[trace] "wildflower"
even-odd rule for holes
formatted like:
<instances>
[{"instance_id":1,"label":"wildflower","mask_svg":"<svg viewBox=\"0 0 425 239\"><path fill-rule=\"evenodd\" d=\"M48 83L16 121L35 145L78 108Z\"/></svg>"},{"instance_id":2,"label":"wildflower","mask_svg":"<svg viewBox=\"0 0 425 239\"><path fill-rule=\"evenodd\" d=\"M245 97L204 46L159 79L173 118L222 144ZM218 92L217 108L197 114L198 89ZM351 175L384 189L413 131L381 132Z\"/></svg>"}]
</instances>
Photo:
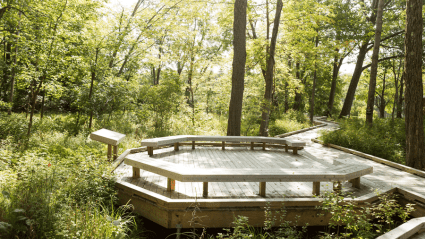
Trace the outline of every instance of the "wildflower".
<instances>
[{"instance_id":1,"label":"wildflower","mask_svg":"<svg viewBox=\"0 0 425 239\"><path fill-rule=\"evenodd\" d=\"M50 161L49 164L46 166L50 167L51 165Z\"/></svg>"}]
</instances>

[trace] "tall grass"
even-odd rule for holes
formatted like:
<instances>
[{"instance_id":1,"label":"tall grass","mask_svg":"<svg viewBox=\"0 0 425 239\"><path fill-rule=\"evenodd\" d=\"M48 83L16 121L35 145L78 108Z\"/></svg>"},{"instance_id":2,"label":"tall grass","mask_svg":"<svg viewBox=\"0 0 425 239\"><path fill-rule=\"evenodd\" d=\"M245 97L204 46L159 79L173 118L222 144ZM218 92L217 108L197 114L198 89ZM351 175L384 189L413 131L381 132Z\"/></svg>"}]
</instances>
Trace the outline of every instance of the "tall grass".
<instances>
[{"instance_id":1,"label":"tall grass","mask_svg":"<svg viewBox=\"0 0 425 239\"><path fill-rule=\"evenodd\" d=\"M308 118L301 112L295 111L293 110L289 110L286 114L282 115L281 118L275 120L270 123L269 128L269 135L272 136L283 134L294 131L310 127L310 122Z\"/></svg>"},{"instance_id":2,"label":"tall grass","mask_svg":"<svg viewBox=\"0 0 425 239\"><path fill-rule=\"evenodd\" d=\"M24 114L14 114L10 117L1 114L0 127L0 191L0 238L122 238L134 227L132 219L128 215L129 207L117 207L116 191L114 187L114 176L110 173L112 168L106 160L106 145L88 139L88 130L82 130L76 134L74 130L75 124L73 120L74 115L53 115L45 117L42 121L36 116L32 138L26 139L26 120ZM124 147L135 146L131 138L124 142ZM120 130L133 126L127 123ZM103 127L97 123L96 127Z\"/></svg>"},{"instance_id":3,"label":"tall grass","mask_svg":"<svg viewBox=\"0 0 425 239\"><path fill-rule=\"evenodd\" d=\"M405 141L406 141L404 120L400 119L390 120L392 119L383 119L375 118L372 126L371 127L365 124L365 120L360 118L351 118L349 119L340 120L340 129L335 131L323 131L320 138L326 143L338 145L356 150L379 157L398 163L405 164Z\"/></svg>"}]
</instances>

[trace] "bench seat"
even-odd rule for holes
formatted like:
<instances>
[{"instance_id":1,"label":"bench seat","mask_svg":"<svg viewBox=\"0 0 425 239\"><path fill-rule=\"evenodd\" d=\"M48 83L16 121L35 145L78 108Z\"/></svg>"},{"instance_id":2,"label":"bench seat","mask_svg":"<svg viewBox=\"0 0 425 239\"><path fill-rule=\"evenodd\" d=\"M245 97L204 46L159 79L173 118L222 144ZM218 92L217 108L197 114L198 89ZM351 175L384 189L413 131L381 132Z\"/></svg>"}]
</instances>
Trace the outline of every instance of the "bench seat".
<instances>
[{"instance_id":1,"label":"bench seat","mask_svg":"<svg viewBox=\"0 0 425 239\"><path fill-rule=\"evenodd\" d=\"M313 194L320 195L320 181L331 182L339 182L349 180L353 180L352 182L354 187L360 187L360 177L373 172L373 168L369 166L359 165L343 164L332 168L320 169L281 168L262 168L258 169L246 168L233 169L225 168L196 168L196 169L185 167L181 165L157 159L145 158L141 158L136 155L128 155L124 162L133 167L133 177L137 178L140 177L140 169L167 177L169 182L166 190L173 191L172 185L175 185L175 180L183 182L204 182L204 197L208 196L208 182L260 182L260 195L265 196L265 182L313 182Z\"/></svg>"},{"instance_id":2,"label":"bench seat","mask_svg":"<svg viewBox=\"0 0 425 239\"><path fill-rule=\"evenodd\" d=\"M263 143L262 147L265 149L265 144L278 144L286 146L286 152L289 146L293 149L293 153L296 154L298 149L302 149L306 144L305 142L297 140L290 140L282 138L267 137L257 136L210 136L188 135L180 135L176 136L171 136L148 139L141 140L141 146L145 146L148 147L148 154L153 156L153 147L159 147L174 144L175 150L178 150L179 143L188 141L192 141L192 148L194 149L195 145L195 141L215 141L222 142L222 148L225 149L225 142L231 142L235 143L246 142L251 143L251 149L253 149L255 143Z\"/></svg>"}]
</instances>

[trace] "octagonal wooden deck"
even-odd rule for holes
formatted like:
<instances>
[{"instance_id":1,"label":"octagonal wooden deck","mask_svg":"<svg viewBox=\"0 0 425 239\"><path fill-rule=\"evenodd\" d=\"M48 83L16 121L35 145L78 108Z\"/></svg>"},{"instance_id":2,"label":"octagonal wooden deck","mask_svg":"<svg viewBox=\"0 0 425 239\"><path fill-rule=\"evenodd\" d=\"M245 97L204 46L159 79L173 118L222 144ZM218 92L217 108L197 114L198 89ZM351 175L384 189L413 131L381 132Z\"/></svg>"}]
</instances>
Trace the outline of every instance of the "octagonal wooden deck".
<instances>
[{"instance_id":1,"label":"octagonal wooden deck","mask_svg":"<svg viewBox=\"0 0 425 239\"><path fill-rule=\"evenodd\" d=\"M328 217L318 217L319 211L315 207L320 205L320 199L312 196L312 182L267 182L266 197L261 197L258 190L259 182L210 182L208 199L202 198L202 182L177 182L175 191L167 192L167 178L141 169L140 178L132 179L132 167L122 162L115 171L118 177L117 185L120 199L123 204L130 200L135 206L135 210L147 218L167 228L174 228L179 225L183 227L229 227L235 216L240 215L248 216L251 225L260 226L264 224L264 209L268 204L273 212L278 212L284 203L287 210L287 220L292 218L295 222L295 215L304 215L298 224L323 225L328 224ZM274 167L287 168L332 168L341 164L337 161L327 160L289 153L282 149L252 150L248 147L228 147L224 150L219 147L198 147L194 150L190 147L180 147L179 151L169 148L157 149L151 158L174 163L196 170L196 168L270 168ZM351 193L360 202L377 200L374 191L376 184L362 178L360 189L353 188L349 182L343 182L343 191ZM332 182L321 182L320 187L322 193L333 190ZM147 152L139 152L132 156L147 157ZM199 209L194 217L192 211Z\"/></svg>"}]
</instances>

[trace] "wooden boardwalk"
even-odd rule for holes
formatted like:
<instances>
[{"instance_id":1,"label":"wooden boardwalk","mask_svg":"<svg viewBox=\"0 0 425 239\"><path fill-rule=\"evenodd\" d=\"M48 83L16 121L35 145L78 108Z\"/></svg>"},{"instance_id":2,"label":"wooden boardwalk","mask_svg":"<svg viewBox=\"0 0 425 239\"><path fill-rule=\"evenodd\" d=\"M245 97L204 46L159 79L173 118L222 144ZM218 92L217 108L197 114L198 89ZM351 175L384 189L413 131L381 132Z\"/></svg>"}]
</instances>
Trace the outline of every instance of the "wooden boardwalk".
<instances>
[{"instance_id":1,"label":"wooden boardwalk","mask_svg":"<svg viewBox=\"0 0 425 239\"><path fill-rule=\"evenodd\" d=\"M259 182L210 182L208 198L202 198L202 182L182 182L176 181L176 191L167 192L167 178L144 170L140 170L141 177L136 179L132 178L132 167L122 163L115 170L117 177L117 186L120 202L124 204L131 201L136 211L145 217L167 228L216 227L230 227L236 214L249 217L249 224L255 226L261 226L264 222L264 207L271 203L272 210L277 211L284 203L287 208L287 218L293 222L297 216L302 216L296 225L327 225L330 216L318 217L318 213L323 213L315 207L321 205L321 199L312 197L312 182L268 182L266 188L266 198L259 196ZM373 173L362 176L360 189L351 187L351 182L344 182L342 191L351 193L350 198L355 197L355 201L361 205L377 201L376 192L391 192L403 195L400 199L401 203L414 203L416 210L412 216L417 217L425 216L425 178L358 156L312 142L311 139L318 138L320 130L335 130L337 125L330 123L326 126L287 137L288 139L305 141L307 145L295 155L282 149L269 149L263 150L259 148L252 150L248 147L233 147L228 146L223 150L219 147L197 147L193 150L190 146L180 146L180 151L174 151L173 147L155 150L153 157L149 157L147 152L137 153L133 156L155 159L155 158L174 163L196 170L196 168L268 168L272 167L289 168L317 168L323 169L335 167L341 164L353 164L373 166ZM192 212L195 203L202 209L196 214L203 218L202 224L192 224ZM320 187L321 194L333 190L332 182L321 182Z\"/></svg>"},{"instance_id":2,"label":"wooden boardwalk","mask_svg":"<svg viewBox=\"0 0 425 239\"><path fill-rule=\"evenodd\" d=\"M149 157L146 152L135 154L134 156L142 158L159 159L181 165L188 168L219 168L272 168L277 167L282 168L319 169L333 168L335 165L325 160L298 155L294 155L278 149L262 150L251 150L247 147L243 147L227 148L223 150L219 147L199 147L193 150L191 147L181 147L179 151L175 151L171 148L156 150L154 157ZM123 163L114 171L119 174L121 180L173 199L192 199L202 197L202 182L176 182L176 190L173 192L167 192L167 178L147 171L141 170L141 177L137 179L132 179L132 174L131 167ZM210 182L209 199L228 198L261 198L258 194L259 183L251 182ZM312 182L267 182L266 192L267 198L297 198L312 197ZM351 187L351 183L345 183L344 191L348 191L352 192L354 196L361 196L370 193L373 185L362 180L363 187L359 190ZM332 190L332 183L328 182L321 182L321 192Z\"/></svg>"}]
</instances>

